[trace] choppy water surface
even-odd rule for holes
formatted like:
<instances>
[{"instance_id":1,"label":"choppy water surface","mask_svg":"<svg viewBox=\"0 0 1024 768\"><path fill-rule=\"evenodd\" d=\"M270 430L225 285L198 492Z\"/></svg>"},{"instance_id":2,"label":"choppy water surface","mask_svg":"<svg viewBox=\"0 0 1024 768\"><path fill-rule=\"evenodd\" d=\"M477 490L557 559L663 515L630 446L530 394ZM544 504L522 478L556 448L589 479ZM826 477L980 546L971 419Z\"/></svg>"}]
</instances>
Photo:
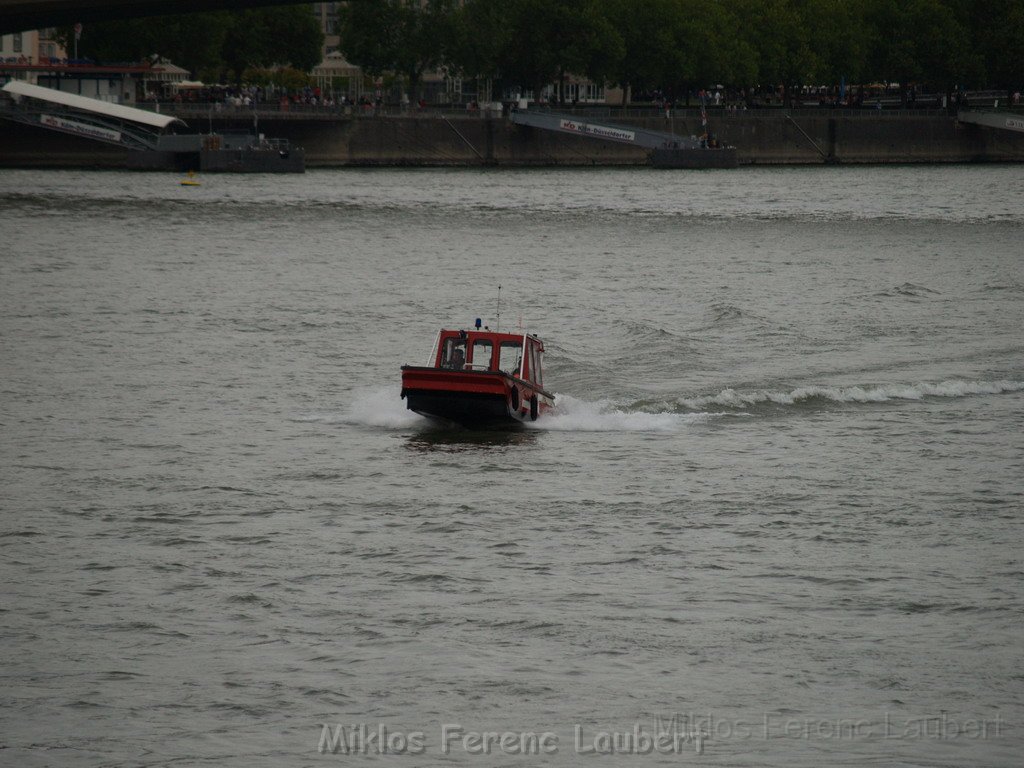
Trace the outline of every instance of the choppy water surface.
<instances>
[{"instance_id":1,"label":"choppy water surface","mask_svg":"<svg viewBox=\"0 0 1024 768\"><path fill-rule=\"evenodd\" d=\"M0 177L0 422L2 429L0 764L21 766L578 765L613 747L600 764L1011 766L1024 750L1021 622L1024 617L1024 187L1018 167L746 169L728 172L578 171L316 171L297 178L207 176L199 188L180 188L174 175L6 171ZM439 326L494 322L496 285L502 284L502 325L524 324L547 340L548 383L558 394L557 412L524 432L477 434L435 427L402 409L398 366L423 360ZM515 734L504 742L474 737L483 730ZM659 728L677 736L648 749Z\"/></svg>"}]
</instances>

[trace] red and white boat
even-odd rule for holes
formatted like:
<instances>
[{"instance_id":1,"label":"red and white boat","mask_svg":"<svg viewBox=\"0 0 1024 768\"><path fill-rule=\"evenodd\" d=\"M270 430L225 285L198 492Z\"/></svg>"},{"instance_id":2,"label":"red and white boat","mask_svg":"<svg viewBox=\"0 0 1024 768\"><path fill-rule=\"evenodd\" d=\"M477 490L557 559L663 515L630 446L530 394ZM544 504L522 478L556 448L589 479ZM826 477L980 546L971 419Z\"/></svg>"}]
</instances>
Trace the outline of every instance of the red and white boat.
<instances>
[{"instance_id":1,"label":"red and white boat","mask_svg":"<svg viewBox=\"0 0 1024 768\"><path fill-rule=\"evenodd\" d=\"M446 420L471 428L512 425L535 420L554 405L554 396L543 387L543 343L537 336L527 333L503 333L480 327L482 321L476 320L476 330L440 330L426 366L403 365L401 397L405 399L409 409L425 416Z\"/></svg>"}]
</instances>

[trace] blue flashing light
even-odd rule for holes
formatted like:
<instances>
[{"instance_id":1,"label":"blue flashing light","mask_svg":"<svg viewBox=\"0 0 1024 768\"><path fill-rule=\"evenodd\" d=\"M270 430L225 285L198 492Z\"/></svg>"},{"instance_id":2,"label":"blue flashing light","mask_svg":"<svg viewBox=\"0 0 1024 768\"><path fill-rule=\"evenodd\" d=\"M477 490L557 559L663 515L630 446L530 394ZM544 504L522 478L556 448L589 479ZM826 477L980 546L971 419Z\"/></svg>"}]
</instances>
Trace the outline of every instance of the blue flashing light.
<instances>
[{"instance_id":1,"label":"blue flashing light","mask_svg":"<svg viewBox=\"0 0 1024 768\"><path fill-rule=\"evenodd\" d=\"M482 326L482 322L481 318L476 318L475 323L475 329L480 330Z\"/></svg>"}]
</instances>

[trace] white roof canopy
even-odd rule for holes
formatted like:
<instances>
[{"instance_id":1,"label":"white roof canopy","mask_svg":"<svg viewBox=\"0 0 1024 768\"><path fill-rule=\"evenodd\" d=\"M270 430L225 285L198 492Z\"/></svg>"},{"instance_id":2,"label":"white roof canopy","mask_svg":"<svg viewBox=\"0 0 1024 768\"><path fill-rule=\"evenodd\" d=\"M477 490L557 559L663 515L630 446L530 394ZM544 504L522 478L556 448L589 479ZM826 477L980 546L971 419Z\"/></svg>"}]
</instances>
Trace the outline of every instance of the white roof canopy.
<instances>
[{"instance_id":1,"label":"white roof canopy","mask_svg":"<svg viewBox=\"0 0 1024 768\"><path fill-rule=\"evenodd\" d=\"M26 83L21 81L13 80L3 86L2 90L16 96L22 96L122 120L133 122L161 129L175 123L183 123L177 118L148 111L105 102L95 99Z\"/></svg>"}]
</instances>

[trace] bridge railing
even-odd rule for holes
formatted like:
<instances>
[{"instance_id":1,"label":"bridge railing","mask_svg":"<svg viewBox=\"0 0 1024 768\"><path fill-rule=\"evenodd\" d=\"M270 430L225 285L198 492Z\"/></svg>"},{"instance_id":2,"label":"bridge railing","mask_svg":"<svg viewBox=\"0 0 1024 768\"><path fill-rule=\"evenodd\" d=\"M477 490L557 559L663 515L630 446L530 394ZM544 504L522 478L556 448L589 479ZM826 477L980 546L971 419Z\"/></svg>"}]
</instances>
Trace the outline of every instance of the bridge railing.
<instances>
[{"instance_id":1,"label":"bridge railing","mask_svg":"<svg viewBox=\"0 0 1024 768\"><path fill-rule=\"evenodd\" d=\"M221 102L206 103L161 103L157 111L187 119L242 119L253 116L280 119L327 119L373 117L415 118L430 117L467 117L480 118L486 116L484 112L455 107L445 108L429 108L403 107L399 105L341 105L283 104L267 102L246 106L235 106ZM143 108L154 109L151 102Z\"/></svg>"},{"instance_id":2,"label":"bridge railing","mask_svg":"<svg viewBox=\"0 0 1024 768\"><path fill-rule=\"evenodd\" d=\"M472 111L456 107L403 108L397 105L373 106L334 106L295 104L285 106L267 102L252 106L236 107L219 103L174 104L162 103L155 111L193 121L201 120L304 119L323 120L354 119L380 117L400 119L418 118L469 119L507 116L508 111ZM715 121L738 119L772 119L792 117L816 117L890 119L950 115L949 109L940 108L849 108L801 107L794 109L769 107L749 109L707 109L708 120ZM546 110L583 118L614 120L657 119L700 119L700 109L695 107L666 110L647 107L568 107ZM143 104L142 108L153 109L153 104Z\"/></svg>"},{"instance_id":3,"label":"bridge railing","mask_svg":"<svg viewBox=\"0 0 1024 768\"><path fill-rule=\"evenodd\" d=\"M470 109L460 106L429 106L422 108L412 105L313 104L269 101L247 106L218 102L140 102L136 107L173 115L187 120L214 119L242 120L256 118L279 119L357 119L366 117L470 119L507 116L510 105L505 105L503 111ZM904 109L898 102L881 107L869 104L862 107L800 105L790 108L774 105L747 108L730 106L707 107L708 120L717 121L734 119L805 117L866 118L876 119L955 115L955 110L922 99ZM614 120L619 119L699 119L701 109L697 106L679 106L669 109L651 105L630 105L625 107L606 105L530 105L529 112L551 111L583 118ZM972 99L965 108L992 110L992 101ZM998 109L1024 110L1024 105L1006 106L1004 97Z\"/></svg>"}]
</instances>

